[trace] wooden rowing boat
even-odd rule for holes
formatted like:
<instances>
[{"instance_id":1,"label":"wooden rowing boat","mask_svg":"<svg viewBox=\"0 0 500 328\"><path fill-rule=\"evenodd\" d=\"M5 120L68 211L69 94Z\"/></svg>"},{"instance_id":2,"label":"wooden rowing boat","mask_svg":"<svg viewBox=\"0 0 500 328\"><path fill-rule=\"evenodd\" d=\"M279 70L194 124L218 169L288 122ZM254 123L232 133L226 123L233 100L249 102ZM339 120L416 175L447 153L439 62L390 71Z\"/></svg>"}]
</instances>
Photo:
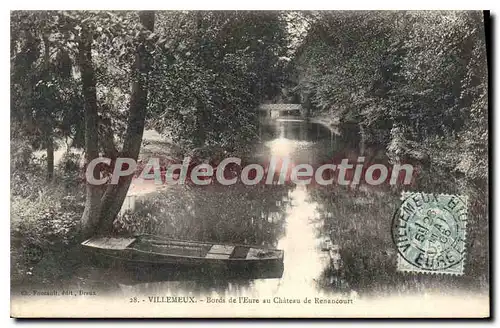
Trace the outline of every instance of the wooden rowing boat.
<instances>
[{"instance_id":1,"label":"wooden rowing boat","mask_svg":"<svg viewBox=\"0 0 500 328\"><path fill-rule=\"evenodd\" d=\"M147 235L132 237L92 237L81 244L95 254L110 258L138 264L175 264L200 266L201 265L221 265L228 267L282 265L284 254L283 250L254 246L208 242L188 241L171 239L154 236Z\"/></svg>"}]
</instances>

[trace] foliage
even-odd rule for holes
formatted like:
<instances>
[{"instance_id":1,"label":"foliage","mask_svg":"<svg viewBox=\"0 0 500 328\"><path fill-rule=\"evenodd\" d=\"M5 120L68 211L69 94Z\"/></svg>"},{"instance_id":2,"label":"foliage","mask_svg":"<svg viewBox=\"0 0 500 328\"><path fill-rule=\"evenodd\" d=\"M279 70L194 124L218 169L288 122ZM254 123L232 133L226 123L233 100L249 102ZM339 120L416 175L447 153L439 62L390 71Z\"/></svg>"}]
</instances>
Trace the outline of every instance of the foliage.
<instances>
[{"instance_id":1,"label":"foliage","mask_svg":"<svg viewBox=\"0 0 500 328\"><path fill-rule=\"evenodd\" d=\"M340 116L341 121L358 123L365 143L386 144L389 156L395 161L429 161L446 169L462 173L471 179L485 179L487 171L487 80L485 42L482 14L478 12L324 12L316 16L294 59L298 77L298 85L296 89L303 99L309 100L314 115ZM449 159L443 159L443 154L447 154Z\"/></svg>"},{"instance_id":2,"label":"foliage","mask_svg":"<svg viewBox=\"0 0 500 328\"><path fill-rule=\"evenodd\" d=\"M127 212L115 220L115 228L117 232L124 233L151 234L169 236L175 238L197 240L207 240L223 242L233 242L264 245L272 245L284 233L283 227L284 212L289 202L283 199L287 196L289 188L285 186L265 187L246 186L240 183L232 186L226 186L221 189L214 186L200 188L194 187L170 186L165 190L143 198L137 198L134 213Z\"/></svg>"},{"instance_id":3,"label":"foliage","mask_svg":"<svg viewBox=\"0 0 500 328\"><path fill-rule=\"evenodd\" d=\"M83 208L83 191L81 187L75 187L75 183L62 180L57 171L53 184L47 184L41 173L41 165L35 165L28 171L22 171L23 180L19 178L21 171L12 175L10 215L11 219L11 272L13 282L35 276L35 272L42 274L35 279L53 281L55 274L62 274L64 270L58 271L56 267L64 267L67 263L64 257L67 249L74 246L78 242L79 222ZM38 264L31 262L24 250L31 245L38 247L44 252L44 257L42 262ZM54 254L58 254L54 260Z\"/></svg>"},{"instance_id":4,"label":"foliage","mask_svg":"<svg viewBox=\"0 0 500 328\"><path fill-rule=\"evenodd\" d=\"M34 200L17 196L12 197L11 208L12 230L13 236L22 238L23 242L44 245L58 243L68 244L75 235L78 230L78 226L82 205L74 204L72 200L73 196L62 196L59 194L54 194L54 190L46 190L39 194L38 198Z\"/></svg>"},{"instance_id":5,"label":"foliage","mask_svg":"<svg viewBox=\"0 0 500 328\"><path fill-rule=\"evenodd\" d=\"M75 143L81 143L78 127L83 123L83 109L81 95L78 86L78 80L74 70L74 53L67 44L62 43L63 35L65 31L61 28L60 15L54 12L34 12L14 11L11 18L11 115L13 122L18 123L18 128L13 130L12 138L24 138L30 140L34 149L46 149L50 152L55 138L61 138L70 137L75 139Z\"/></svg>"},{"instance_id":6,"label":"foliage","mask_svg":"<svg viewBox=\"0 0 500 328\"><path fill-rule=\"evenodd\" d=\"M271 12L261 13L247 12L161 12L157 26L161 47L157 48L154 57L154 70L150 118L157 130L162 131L185 149L190 150L201 147L219 147L229 152L244 151L241 146L256 138L256 107L263 99L271 98L280 92L283 62L279 59L285 52L285 27L279 13Z\"/></svg>"},{"instance_id":7,"label":"foliage","mask_svg":"<svg viewBox=\"0 0 500 328\"><path fill-rule=\"evenodd\" d=\"M46 183L43 180L43 175L39 174L41 165L33 154L33 151L29 141L14 139L11 143L10 165L11 169L11 194L14 196L18 196L26 198L38 196L38 191L37 186L42 186Z\"/></svg>"}]
</instances>

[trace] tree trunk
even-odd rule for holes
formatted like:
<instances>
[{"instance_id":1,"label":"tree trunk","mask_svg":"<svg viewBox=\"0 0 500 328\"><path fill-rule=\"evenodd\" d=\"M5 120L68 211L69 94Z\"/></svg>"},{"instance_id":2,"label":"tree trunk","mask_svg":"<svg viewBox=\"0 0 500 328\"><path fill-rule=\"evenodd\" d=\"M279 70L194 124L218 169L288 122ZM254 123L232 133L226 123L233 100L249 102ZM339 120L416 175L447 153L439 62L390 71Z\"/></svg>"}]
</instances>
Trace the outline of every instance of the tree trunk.
<instances>
[{"instance_id":1,"label":"tree trunk","mask_svg":"<svg viewBox=\"0 0 500 328\"><path fill-rule=\"evenodd\" d=\"M112 229L114 220L120 210L132 180L132 175L125 177L121 177L117 185L108 185L103 195L100 187L87 183L87 191L85 209L81 219L83 237L89 237L97 233L102 234L109 234ZM130 158L137 160L139 154L144 129L147 105L147 76L149 72L149 62L145 45L141 42L137 47L133 72L132 90L127 128L121 157ZM79 44L80 68L81 66L85 112L85 142L86 164L99 156L98 149L98 115L95 73L92 63L91 48L92 38L86 29ZM154 12L142 12L139 14L142 25L153 32L154 26ZM99 179L100 169L96 168L93 173L95 178Z\"/></svg>"},{"instance_id":2,"label":"tree trunk","mask_svg":"<svg viewBox=\"0 0 500 328\"><path fill-rule=\"evenodd\" d=\"M89 30L85 29L82 33L82 37L79 44L79 61L81 72L84 101L85 117L85 158L86 164L98 157L98 112L96 90L96 81L91 52L92 37ZM86 188L86 200L84 212L81 219L81 225L83 237L86 238L92 236L96 231L98 224L100 208L101 192L99 186L93 185L87 181ZM99 178L100 173L97 167L93 173L95 178Z\"/></svg>"},{"instance_id":3,"label":"tree trunk","mask_svg":"<svg viewBox=\"0 0 500 328\"><path fill-rule=\"evenodd\" d=\"M52 182L54 170L54 142L51 134L47 138L46 150L47 152L47 180Z\"/></svg>"},{"instance_id":4,"label":"tree trunk","mask_svg":"<svg viewBox=\"0 0 500 328\"><path fill-rule=\"evenodd\" d=\"M44 126L43 129L45 136L45 144L47 155L47 180L51 182L53 178L54 166L54 142L52 132L52 115L51 106L46 107L46 113L48 121L44 123L48 126ZM44 73L45 79L50 80L50 45L48 35L44 34L42 37L44 46Z\"/></svg>"},{"instance_id":5,"label":"tree trunk","mask_svg":"<svg viewBox=\"0 0 500 328\"><path fill-rule=\"evenodd\" d=\"M141 146L144 129L147 105L148 88L147 88L150 65L148 55L144 44L141 42L137 47L133 73L134 72L130 105L130 109L123 149L121 153L121 157L137 160ZM113 221L118 214L124 201L132 180L133 174L125 177L121 177L117 184L108 186L103 196L100 209L99 228L99 233L107 234L113 229ZM152 32L154 29L154 12L145 11L139 13L140 20L143 26Z\"/></svg>"}]
</instances>

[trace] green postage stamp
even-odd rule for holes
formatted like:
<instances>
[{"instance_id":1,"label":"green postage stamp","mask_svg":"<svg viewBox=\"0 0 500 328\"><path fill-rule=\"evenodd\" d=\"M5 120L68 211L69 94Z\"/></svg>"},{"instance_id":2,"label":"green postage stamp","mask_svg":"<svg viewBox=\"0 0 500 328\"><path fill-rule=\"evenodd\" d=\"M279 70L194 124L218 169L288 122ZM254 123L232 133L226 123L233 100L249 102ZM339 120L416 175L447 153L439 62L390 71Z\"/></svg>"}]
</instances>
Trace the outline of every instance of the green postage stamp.
<instances>
[{"instance_id":1,"label":"green postage stamp","mask_svg":"<svg viewBox=\"0 0 500 328\"><path fill-rule=\"evenodd\" d=\"M467 201L467 197L458 195L418 193L414 192L402 192L401 205L394 215L392 230L393 239L398 251L398 262L397 267L399 271L412 272L463 275L466 247Z\"/></svg>"}]
</instances>

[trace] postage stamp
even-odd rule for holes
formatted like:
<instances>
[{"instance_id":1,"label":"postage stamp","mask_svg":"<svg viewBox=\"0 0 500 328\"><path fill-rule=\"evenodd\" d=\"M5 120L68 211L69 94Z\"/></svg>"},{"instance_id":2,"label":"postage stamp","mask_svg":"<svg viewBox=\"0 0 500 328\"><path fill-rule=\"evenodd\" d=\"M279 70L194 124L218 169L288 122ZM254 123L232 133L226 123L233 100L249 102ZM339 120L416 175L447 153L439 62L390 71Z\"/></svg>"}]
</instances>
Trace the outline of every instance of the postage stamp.
<instances>
[{"instance_id":1,"label":"postage stamp","mask_svg":"<svg viewBox=\"0 0 500 328\"><path fill-rule=\"evenodd\" d=\"M430 194L414 192L403 192L401 198L402 202L400 207L395 213L393 218L392 231L393 240L398 250L398 263L396 268L400 271L409 272L443 274L463 275L466 249L467 196L440 194Z\"/></svg>"}]
</instances>

